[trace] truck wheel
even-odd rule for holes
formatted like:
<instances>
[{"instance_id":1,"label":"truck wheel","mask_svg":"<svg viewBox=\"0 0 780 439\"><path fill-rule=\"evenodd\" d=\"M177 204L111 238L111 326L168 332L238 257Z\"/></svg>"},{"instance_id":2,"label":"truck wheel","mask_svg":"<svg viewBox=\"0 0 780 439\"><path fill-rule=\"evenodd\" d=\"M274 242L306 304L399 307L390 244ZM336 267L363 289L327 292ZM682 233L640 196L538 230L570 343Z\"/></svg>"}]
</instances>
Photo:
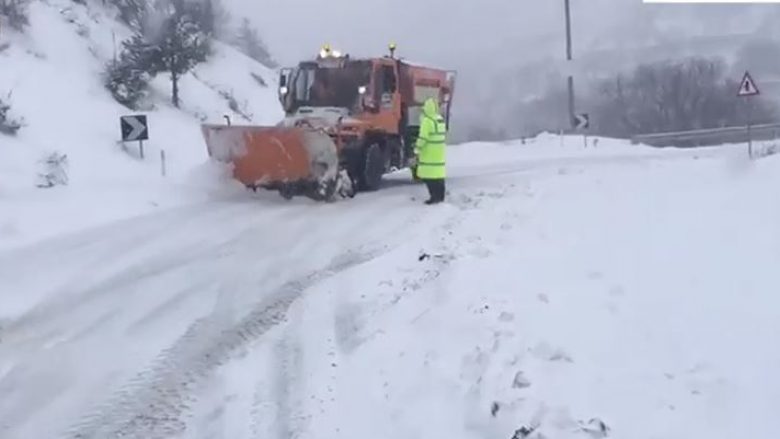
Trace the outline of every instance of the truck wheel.
<instances>
[{"instance_id":1,"label":"truck wheel","mask_svg":"<svg viewBox=\"0 0 780 439\"><path fill-rule=\"evenodd\" d=\"M379 189L385 170L386 158L381 148L378 143L373 143L365 150L365 158L361 181L361 187L363 190L372 191Z\"/></svg>"},{"instance_id":2,"label":"truck wheel","mask_svg":"<svg viewBox=\"0 0 780 439\"><path fill-rule=\"evenodd\" d=\"M337 180L337 188L338 195L342 198L355 198L355 187L354 182L347 170L340 170Z\"/></svg>"},{"instance_id":3,"label":"truck wheel","mask_svg":"<svg viewBox=\"0 0 780 439\"><path fill-rule=\"evenodd\" d=\"M283 184L278 190L280 195L286 200L290 200L295 196L295 192L293 187L292 186L287 184Z\"/></svg>"},{"instance_id":4,"label":"truck wheel","mask_svg":"<svg viewBox=\"0 0 780 439\"><path fill-rule=\"evenodd\" d=\"M392 139L387 141L387 145L389 160L389 171L393 172L404 168L407 160L405 156L403 143L400 139Z\"/></svg>"},{"instance_id":5,"label":"truck wheel","mask_svg":"<svg viewBox=\"0 0 780 439\"><path fill-rule=\"evenodd\" d=\"M323 181L316 184L308 194L309 198L310 198L316 201L323 201L328 202L333 201L338 187L338 182L336 178Z\"/></svg>"}]
</instances>

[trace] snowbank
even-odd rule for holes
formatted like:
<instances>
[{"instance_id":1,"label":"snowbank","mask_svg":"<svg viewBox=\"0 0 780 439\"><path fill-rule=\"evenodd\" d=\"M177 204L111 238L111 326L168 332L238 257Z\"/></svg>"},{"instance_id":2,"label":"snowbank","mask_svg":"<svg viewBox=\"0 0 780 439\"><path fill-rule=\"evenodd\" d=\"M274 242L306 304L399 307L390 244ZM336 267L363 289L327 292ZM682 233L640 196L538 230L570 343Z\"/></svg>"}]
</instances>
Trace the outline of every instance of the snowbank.
<instances>
[{"instance_id":1,"label":"snowbank","mask_svg":"<svg viewBox=\"0 0 780 439\"><path fill-rule=\"evenodd\" d=\"M13 113L25 119L27 125L14 137L0 135L0 248L22 245L44 238L163 208L202 200L204 195L192 178L202 179L209 174L191 174L192 169L207 162L207 152L199 128L199 122L224 122L223 114L248 123L271 124L284 115L276 100L276 73L223 44L214 42L214 57L181 79L181 110L170 106L170 82L166 74L159 75L151 84L156 108L147 113L150 139L144 143L144 160L140 159L139 143L121 145L119 116L136 113L117 104L103 87L101 77L105 64L121 46L120 42L131 34L96 3L82 4L61 0L51 0L30 4L30 27L25 35L3 32L2 37L10 39L10 47L0 53L0 95L9 95ZM39 190L36 186L45 166L39 162L52 151L67 155L67 186Z\"/></svg>"},{"instance_id":2,"label":"snowbank","mask_svg":"<svg viewBox=\"0 0 780 439\"><path fill-rule=\"evenodd\" d=\"M426 437L511 439L518 430L533 430L526 438L592 439L602 437L601 422L610 438L773 438L780 383L775 372L780 362L775 346L780 318L777 289L780 208L776 202L780 159L773 157L747 163L735 173L736 150L656 151L651 154L570 155L526 164L522 158L547 155L554 145L466 145L453 148L448 203L433 207L420 205L425 189L400 175L390 178L395 187L339 204L254 202L222 185L228 169L210 164L195 167L182 178L210 197L202 203L138 217L0 254L0 277L10 286L0 298L0 388L8 397L0 400L0 435L12 439L32 437L230 437L371 438Z\"/></svg>"},{"instance_id":3,"label":"snowbank","mask_svg":"<svg viewBox=\"0 0 780 439\"><path fill-rule=\"evenodd\" d=\"M279 350L259 350L225 368L250 380L250 371L262 370L254 385L227 383L226 395L248 388L279 389L255 394L254 407L265 407L277 416L276 421L262 424L268 434L281 428L300 437L384 438L407 437L490 438L509 439L524 427L534 433L514 437L577 439L612 437L643 439L701 437L727 439L742 435L765 439L774 437L775 409L780 403L780 382L775 373L780 357L774 347L780 316L777 282L780 207L776 202L780 185L780 158L756 161L751 172L735 176L727 165L734 157L684 158L639 168L611 162L565 175L539 169L529 175L497 178L471 188L457 184L453 201L464 213L418 233L410 232L408 245L319 286L291 310L289 318L265 343ZM223 419L238 419L246 408L239 401L222 404Z\"/></svg>"}]
</instances>

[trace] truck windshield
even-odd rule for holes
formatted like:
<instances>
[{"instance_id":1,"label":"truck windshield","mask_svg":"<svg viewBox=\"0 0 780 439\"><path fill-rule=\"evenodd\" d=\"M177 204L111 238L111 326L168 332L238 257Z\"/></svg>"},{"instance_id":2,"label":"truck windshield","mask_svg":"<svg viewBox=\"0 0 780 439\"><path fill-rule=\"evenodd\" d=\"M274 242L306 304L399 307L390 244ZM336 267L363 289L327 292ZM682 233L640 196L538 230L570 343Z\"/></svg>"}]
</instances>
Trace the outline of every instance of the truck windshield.
<instances>
[{"instance_id":1,"label":"truck windshield","mask_svg":"<svg viewBox=\"0 0 780 439\"><path fill-rule=\"evenodd\" d=\"M367 61L348 61L340 66L326 67L313 64L302 66L295 75L294 83L295 107L305 106L322 107L326 106L341 107L351 109L359 102L359 87L364 86L368 87L371 75L371 63Z\"/></svg>"}]
</instances>

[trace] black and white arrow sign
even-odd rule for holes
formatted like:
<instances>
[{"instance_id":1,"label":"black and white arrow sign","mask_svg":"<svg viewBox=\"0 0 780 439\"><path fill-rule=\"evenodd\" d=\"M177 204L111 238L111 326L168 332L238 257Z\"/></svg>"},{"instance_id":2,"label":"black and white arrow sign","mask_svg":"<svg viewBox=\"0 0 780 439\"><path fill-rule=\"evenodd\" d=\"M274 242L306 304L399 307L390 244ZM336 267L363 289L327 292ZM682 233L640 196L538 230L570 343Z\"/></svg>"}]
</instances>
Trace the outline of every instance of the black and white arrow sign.
<instances>
[{"instance_id":1,"label":"black and white arrow sign","mask_svg":"<svg viewBox=\"0 0 780 439\"><path fill-rule=\"evenodd\" d=\"M149 139L147 120L146 116L142 115L134 115L130 116L121 116L121 132L123 141L140 141Z\"/></svg>"},{"instance_id":2,"label":"black and white arrow sign","mask_svg":"<svg viewBox=\"0 0 780 439\"><path fill-rule=\"evenodd\" d=\"M589 115L586 113L581 113L583 114L578 114L574 116L573 124L576 129L585 129L589 128Z\"/></svg>"}]
</instances>

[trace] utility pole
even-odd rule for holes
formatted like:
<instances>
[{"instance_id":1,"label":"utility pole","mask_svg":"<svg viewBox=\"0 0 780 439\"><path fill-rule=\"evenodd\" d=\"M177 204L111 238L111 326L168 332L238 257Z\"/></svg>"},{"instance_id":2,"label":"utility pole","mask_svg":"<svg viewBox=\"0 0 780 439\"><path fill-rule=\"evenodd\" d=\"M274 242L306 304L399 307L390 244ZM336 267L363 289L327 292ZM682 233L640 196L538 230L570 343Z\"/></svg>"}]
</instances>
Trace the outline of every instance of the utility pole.
<instances>
[{"instance_id":1,"label":"utility pole","mask_svg":"<svg viewBox=\"0 0 780 439\"><path fill-rule=\"evenodd\" d=\"M574 97L574 83L572 69L572 48L571 25L570 0L564 0L565 12L566 34L566 44L567 66L568 76L567 80L568 90L568 106L570 127L574 126L575 120Z\"/></svg>"}]
</instances>

